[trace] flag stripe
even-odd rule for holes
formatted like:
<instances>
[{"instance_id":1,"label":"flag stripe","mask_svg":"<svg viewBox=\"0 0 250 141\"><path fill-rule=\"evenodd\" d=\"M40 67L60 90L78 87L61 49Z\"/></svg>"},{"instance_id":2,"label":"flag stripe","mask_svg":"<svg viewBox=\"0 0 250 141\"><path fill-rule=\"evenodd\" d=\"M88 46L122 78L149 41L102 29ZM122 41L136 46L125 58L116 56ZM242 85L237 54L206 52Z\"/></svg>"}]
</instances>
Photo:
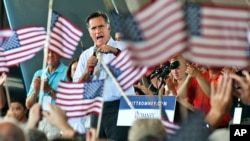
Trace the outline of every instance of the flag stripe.
<instances>
[{"instance_id":1,"label":"flag stripe","mask_svg":"<svg viewBox=\"0 0 250 141\"><path fill-rule=\"evenodd\" d=\"M117 76L115 76L120 85L125 92L128 89L146 73L147 69L147 67L138 67L130 66L132 65L128 62L130 61L128 56L125 55L127 55L127 51L125 50L123 51L109 63L110 65L110 69L112 70L114 66L114 68L118 68L122 73Z\"/></svg>"},{"instance_id":2,"label":"flag stripe","mask_svg":"<svg viewBox=\"0 0 250 141\"><path fill-rule=\"evenodd\" d=\"M160 106L161 114L161 121L166 130L166 131L170 137L171 136L174 135L179 130L181 126L177 123L173 122L170 121L167 114L166 115L166 111L164 105L162 104L161 108ZM162 98L159 99L162 101Z\"/></svg>"},{"instance_id":3,"label":"flag stripe","mask_svg":"<svg viewBox=\"0 0 250 141\"><path fill-rule=\"evenodd\" d=\"M13 31L11 29L7 28L5 29L1 29L0 32L0 73L8 73L9 71L9 70L6 63L6 57L4 51L4 49L2 47L3 42L7 40L7 39L13 35Z\"/></svg>"},{"instance_id":4,"label":"flag stripe","mask_svg":"<svg viewBox=\"0 0 250 141\"><path fill-rule=\"evenodd\" d=\"M53 16L52 17L54 22L52 24L52 30L50 36L50 44L49 48L57 53L64 58L69 59L71 59L77 46L80 39L83 34L82 30L76 26L66 18L62 16L55 12L53 12Z\"/></svg>"},{"instance_id":5,"label":"flag stripe","mask_svg":"<svg viewBox=\"0 0 250 141\"><path fill-rule=\"evenodd\" d=\"M128 42L128 50L131 55L132 59L134 65L145 66L153 66L160 63L164 62L171 56L176 53L180 53L182 51L186 48L187 33L185 31L185 26L183 14L180 5L177 1L169 0L164 1L157 1L147 8L135 14L135 18L139 24L139 26L143 32L143 34L145 41L141 43ZM166 19L163 23L162 19ZM165 53L170 51L170 53L168 54Z\"/></svg>"},{"instance_id":6,"label":"flag stripe","mask_svg":"<svg viewBox=\"0 0 250 141\"><path fill-rule=\"evenodd\" d=\"M13 66L17 64L21 63L31 58L36 55L36 53L42 49L44 47L46 35L45 29L42 27L26 27L24 28L23 28L15 30L13 35L3 44L4 52L4 53L6 57L6 62L7 66Z\"/></svg>"},{"instance_id":7,"label":"flag stripe","mask_svg":"<svg viewBox=\"0 0 250 141\"><path fill-rule=\"evenodd\" d=\"M179 2L175 0L159 0L153 2L149 5L138 11L131 16L130 12L121 13L121 15L116 14L112 8L110 12L113 17L119 31L121 31L127 48L114 59L109 63L110 70L115 71L115 69L119 69L120 73L115 76L123 89L125 90L130 87L143 76L146 72L148 67L156 66L164 62L168 59L174 54L183 52L186 49L188 36L185 28L184 15Z\"/></svg>"},{"instance_id":8,"label":"flag stripe","mask_svg":"<svg viewBox=\"0 0 250 141\"><path fill-rule=\"evenodd\" d=\"M102 95L103 90L103 86L104 80L97 80L99 81L94 81L83 83L68 82L62 81L59 84L56 97L56 104L66 111L66 114L68 118L80 117L85 116L92 113L100 113L102 108L103 98L99 95Z\"/></svg>"},{"instance_id":9,"label":"flag stripe","mask_svg":"<svg viewBox=\"0 0 250 141\"><path fill-rule=\"evenodd\" d=\"M5 55L3 50L0 46L0 73L5 73L9 72L9 70L7 66L6 61Z\"/></svg>"},{"instance_id":10,"label":"flag stripe","mask_svg":"<svg viewBox=\"0 0 250 141\"><path fill-rule=\"evenodd\" d=\"M249 45L247 38L247 30L249 26L250 17L249 10L242 8L243 9L231 7L211 6L205 5L199 7L200 15L201 15L199 20L201 24L201 29L196 30L200 30L200 34L192 36L190 42L190 53L192 57L191 61L201 64L205 65L220 66L232 66L245 67L247 64L247 49Z\"/></svg>"}]
</instances>

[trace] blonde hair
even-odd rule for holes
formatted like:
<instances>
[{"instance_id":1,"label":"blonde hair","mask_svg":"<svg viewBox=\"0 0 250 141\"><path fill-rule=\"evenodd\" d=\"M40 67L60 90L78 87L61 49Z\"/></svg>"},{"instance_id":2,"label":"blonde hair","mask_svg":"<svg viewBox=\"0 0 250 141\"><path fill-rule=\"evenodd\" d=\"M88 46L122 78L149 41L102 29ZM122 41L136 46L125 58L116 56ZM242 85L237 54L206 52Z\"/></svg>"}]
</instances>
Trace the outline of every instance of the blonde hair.
<instances>
[{"instance_id":1,"label":"blonde hair","mask_svg":"<svg viewBox=\"0 0 250 141\"><path fill-rule=\"evenodd\" d=\"M170 59L170 62L173 62L177 60L181 63L185 64L186 66L187 62L186 59L182 56L184 55L179 54L174 56Z\"/></svg>"}]
</instances>

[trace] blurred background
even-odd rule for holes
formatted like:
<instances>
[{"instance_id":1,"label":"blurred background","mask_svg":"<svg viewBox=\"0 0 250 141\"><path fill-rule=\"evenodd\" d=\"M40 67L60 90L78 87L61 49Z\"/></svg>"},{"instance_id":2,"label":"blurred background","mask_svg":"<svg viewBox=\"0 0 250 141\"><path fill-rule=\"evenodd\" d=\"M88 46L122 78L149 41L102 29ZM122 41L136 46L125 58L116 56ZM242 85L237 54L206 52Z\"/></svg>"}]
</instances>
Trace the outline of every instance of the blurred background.
<instances>
[{"instance_id":1,"label":"blurred background","mask_svg":"<svg viewBox=\"0 0 250 141\"><path fill-rule=\"evenodd\" d=\"M0 29L10 27L11 29L15 29L20 28L26 26L41 26L46 27L47 23L48 8L48 4L49 0L2 0L0 3ZM87 16L94 11L99 10L107 12L107 10L102 0L54 0L53 6L53 10L57 11L79 27L79 28L83 29L84 33L72 59L73 59L79 56L81 52L89 47L93 44L88 34L84 21ZM30 86L31 80L35 71L42 68L43 56L43 51L40 51L37 55L30 60L17 66L10 68L10 71L8 75L7 83L11 96L18 97L26 97L26 93ZM130 11L135 11L139 7L155 0L110 0L113 4L117 6L117 12L124 9L127 10L125 5L125 1L126 2ZM223 4L245 6L249 5L248 0L179 0L182 2L208 3ZM67 65L71 60L62 60ZM113 38L116 31L112 30L111 29ZM111 26L113 24L111 18Z\"/></svg>"}]
</instances>

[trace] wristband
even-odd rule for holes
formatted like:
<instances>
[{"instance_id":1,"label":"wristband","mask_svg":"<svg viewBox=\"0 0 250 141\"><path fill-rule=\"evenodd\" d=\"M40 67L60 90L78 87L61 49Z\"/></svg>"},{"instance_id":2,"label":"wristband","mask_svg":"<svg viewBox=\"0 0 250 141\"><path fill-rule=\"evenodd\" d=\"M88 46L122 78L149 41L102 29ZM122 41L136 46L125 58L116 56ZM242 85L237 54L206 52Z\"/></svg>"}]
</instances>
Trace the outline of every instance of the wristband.
<instances>
[{"instance_id":1,"label":"wristband","mask_svg":"<svg viewBox=\"0 0 250 141\"><path fill-rule=\"evenodd\" d=\"M121 50L117 48L115 49L117 49L117 53L113 54L116 56L118 56L120 54Z\"/></svg>"}]
</instances>

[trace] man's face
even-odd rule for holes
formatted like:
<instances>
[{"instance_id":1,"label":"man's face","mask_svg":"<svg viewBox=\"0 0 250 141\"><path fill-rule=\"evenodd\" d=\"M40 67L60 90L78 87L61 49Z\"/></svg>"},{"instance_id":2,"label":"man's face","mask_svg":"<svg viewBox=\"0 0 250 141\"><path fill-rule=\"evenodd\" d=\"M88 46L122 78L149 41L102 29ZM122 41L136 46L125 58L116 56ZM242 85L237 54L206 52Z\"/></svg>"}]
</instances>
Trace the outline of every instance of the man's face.
<instances>
[{"instance_id":1,"label":"man's face","mask_svg":"<svg viewBox=\"0 0 250 141\"><path fill-rule=\"evenodd\" d=\"M116 32L115 35L115 40L117 41L121 41L122 37L120 32Z\"/></svg>"},{"instance_id":2,"label":"man's face","mask_svg":"<svg viewBox=\"0 0 250 141\"><path fill-rule=\"evenodd\" d=\"M59 64L60 62L61 57L57 54L52 51L49 50L48 53L47 60L47 64L50 66L55 66Z\"/></svg>"},{"instance_id":3,"label":"man's face","mask_svg":"<svg viewBox=\"0 0 250 141\"><path fill-rule=\"evenodd\" d=\"M107 43L110 38L110 25L107 23L105 21L102 17L95 17L97 18L93 18L89 20L89 28L88 28L90 35L92 39L96 45L96 46L100 46Z\"/></svg>"}]
</instances>

